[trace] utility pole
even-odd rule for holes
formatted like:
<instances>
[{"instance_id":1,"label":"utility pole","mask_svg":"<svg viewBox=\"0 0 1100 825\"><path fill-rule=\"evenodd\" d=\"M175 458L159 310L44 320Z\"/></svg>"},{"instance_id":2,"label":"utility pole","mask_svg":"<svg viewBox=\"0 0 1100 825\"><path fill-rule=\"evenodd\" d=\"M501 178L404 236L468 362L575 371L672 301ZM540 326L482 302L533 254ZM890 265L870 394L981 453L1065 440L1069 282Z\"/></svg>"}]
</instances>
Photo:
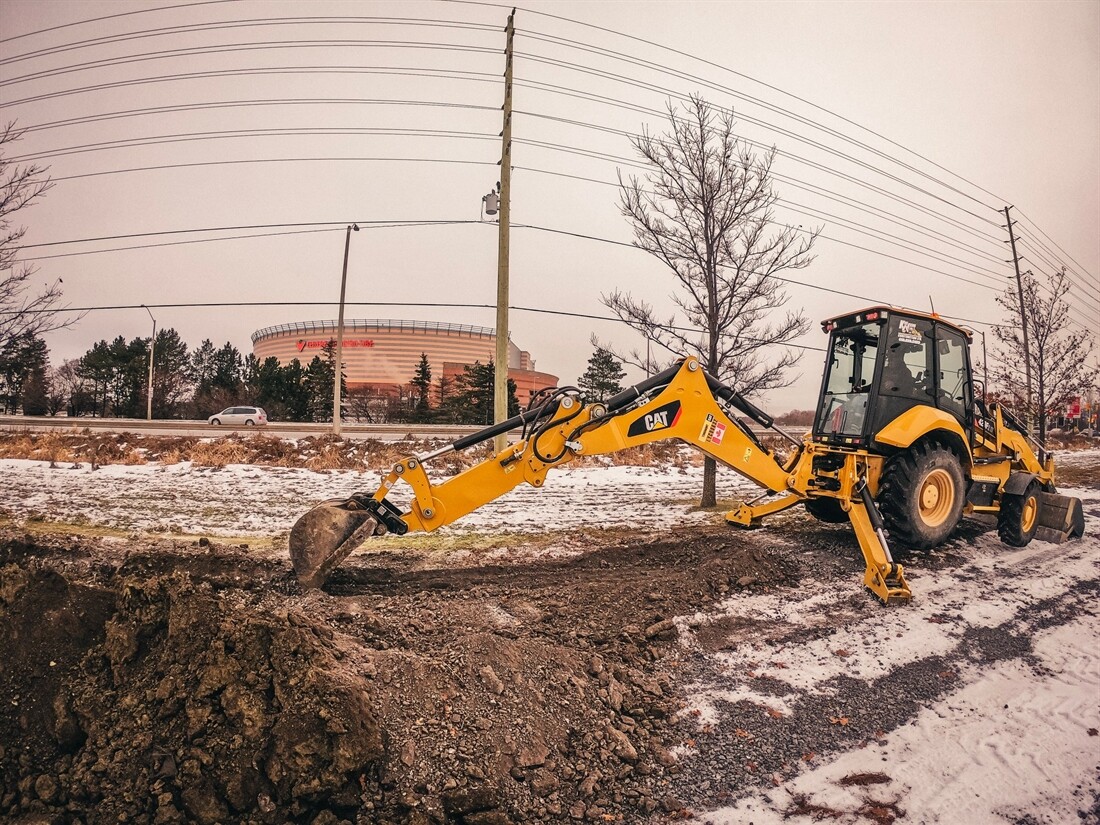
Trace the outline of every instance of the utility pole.
<instances>
[{"instance_id":1,"label":"utility pole","mask_svg":"<svg viewBox=\"0 0 1100 825\"><path fill-rule=\"evenodd\" d=\"M148 389L147 394L147 420L152 420L153 379L154 375L154 354L156 330L156 320L152 315L151 310L142 303L142 307L146 309L153 323L152 332L152 336L150 340L149 363Z\"/></svg>"},{"instance_id":2,"label":"utility pole","mask_svg":"<svg viewBox=\"0 0 1100 825\"><path fill-rule=\"evenodd\" d=\"M1026 412L1026 421L1029 436L1031 432L1032 404L1032 380L1029 344L1028 326L1025 308L1021 273L1013 228L1014 224L1010 216L1010 206L1006 206L1004 210L1011 247L1018 289L1018 296L1022 330L1025 365L1027 403Z\"/></svg>"},{"instance_id":3,"label":"utility pole","mask_svg":"<svg viewBox=\"0 0 1100 825\"><path fill-rule=\"evenodd\" d=\"M498 231L498 262L495 363L494 382L494 423L500 423L508 419L508 347L509 339L508 316L509 294L509 251L512 108L514 17L516 11L513 7L506 26L505 94L503 108L502 148L500 179L500 207ZM507 446L507 435L503 433L495 438L495 448L498 453Z\"/></svg>"},{"instance_id":4,"label":"utility pole","mask_svg":"<svg viewBox=\"0 0 1100 825\"><path fill-rule=\"evenodd\" d=\"M982 356L983 378L983 401L988 401L988 361L986 345L986 335L984 331L981 331L982 341Z\"/></svg>"},{"instance_id":5,"label":"utility pole","mask_svg":"<svg viewBox=\"0 0 1100 825\"><path fill-rule=\"evenodd\" d=\"M350 243L350 236L352 231L359 231L358 225L354 223L347 227L345 242L338 314L336 345L334 357L333 423L333 434L339 437L341 433L341 395L342 349L344 313L347 271Z\"/></svg>"}]
</instances>

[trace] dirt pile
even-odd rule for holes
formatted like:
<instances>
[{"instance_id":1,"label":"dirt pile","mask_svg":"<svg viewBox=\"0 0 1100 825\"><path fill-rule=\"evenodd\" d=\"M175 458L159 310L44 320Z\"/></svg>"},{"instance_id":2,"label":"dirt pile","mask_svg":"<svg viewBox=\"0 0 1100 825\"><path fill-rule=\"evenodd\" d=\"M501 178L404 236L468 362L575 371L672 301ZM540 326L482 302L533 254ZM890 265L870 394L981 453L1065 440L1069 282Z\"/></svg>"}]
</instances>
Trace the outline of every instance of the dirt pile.
<instances>
[{"instance_id":1,"label":"dirt pile","mask_svg":"<svg viewBox=\"0 0 1100 825\"><path fill-rule=\"evenodd\" d=\"M683 804L672 795L678 655L671 616L741 585L785 579L781 565L705 534L676 544L655 543L533 563L442 566L408 555L369 561L342 570L328 593L300 594L285 563L254 558L240 548L57 541L8 537L0 543L0 647L10 653L0 679L0 818L41 822L456 823L494 825L513 822L644 821L653 812L675 816Z\"/></svg>"},{"instance_id":2,"label":"dirt pile","mask_svg":"<svg viewBox=\"0 0 1100 825\"><path fill-rule=\"evenodd\" d=\"M109 589L76 585L54 572L8 566L0 574L6 648L13 652L12 683L5 679L5 693L24 710L5 722L5 742L21 742L18 784L5 788L0 809L82 811L90 821L221 822L233 815L256 813L259 821L273 821L277 808L292 816L321 809L354 810L360 805L360 778L384 753L380 726L361 683L342 667L332 647L332 631L289 613L267 617L179 573L145 580L123 579Z\"/></svg>"}]
</instances>

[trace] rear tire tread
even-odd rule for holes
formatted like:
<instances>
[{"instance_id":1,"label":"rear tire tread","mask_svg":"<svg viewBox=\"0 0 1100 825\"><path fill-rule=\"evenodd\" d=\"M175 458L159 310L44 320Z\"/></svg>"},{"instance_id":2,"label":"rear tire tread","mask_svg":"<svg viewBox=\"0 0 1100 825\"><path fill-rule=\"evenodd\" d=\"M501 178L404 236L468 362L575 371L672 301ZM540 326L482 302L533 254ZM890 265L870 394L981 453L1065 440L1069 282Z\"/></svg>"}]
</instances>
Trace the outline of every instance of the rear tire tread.
<instances>
[{"instance_id":1,"label":"rear tire tread","mask_svg":"<svg viewBox=\"0 0 1100 825\"><path fill-rule=\"evenodd\" d=\"M952 450L932 441L923 441L914 445L908 450L888 460L881 476L877 503L887 525L891 538L908 549L926 550L943 543L954 531L960 519L965 495L965 479L959 458ZM930 470L938 466L947 468L944 458L953 463L957 471L951 475L955 482L953 514L938 528L924 529L924 525L916 523L919 517L914 498L919 494L917 483L924 474L924 469Z\"/></svg>"}]
</instances>

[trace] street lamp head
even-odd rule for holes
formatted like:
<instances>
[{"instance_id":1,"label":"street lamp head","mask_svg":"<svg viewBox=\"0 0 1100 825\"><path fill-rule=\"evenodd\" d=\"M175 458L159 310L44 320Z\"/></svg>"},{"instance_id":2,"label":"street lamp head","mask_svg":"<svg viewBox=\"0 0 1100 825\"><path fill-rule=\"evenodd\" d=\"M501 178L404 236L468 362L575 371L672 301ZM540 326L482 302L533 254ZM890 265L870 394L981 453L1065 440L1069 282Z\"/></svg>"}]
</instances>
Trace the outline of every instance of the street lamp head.
<instances>
[{"instance_id":1,"label":"street lamp head","mask_svg":"<svg viewBox=\"0 0 1100 825\"><path fill-rule=\"evenodd\" d=\"M357 223L353 223L351 226L352 230L357 232L361 230L360 229Z\"/></svg>"}]
</instances>

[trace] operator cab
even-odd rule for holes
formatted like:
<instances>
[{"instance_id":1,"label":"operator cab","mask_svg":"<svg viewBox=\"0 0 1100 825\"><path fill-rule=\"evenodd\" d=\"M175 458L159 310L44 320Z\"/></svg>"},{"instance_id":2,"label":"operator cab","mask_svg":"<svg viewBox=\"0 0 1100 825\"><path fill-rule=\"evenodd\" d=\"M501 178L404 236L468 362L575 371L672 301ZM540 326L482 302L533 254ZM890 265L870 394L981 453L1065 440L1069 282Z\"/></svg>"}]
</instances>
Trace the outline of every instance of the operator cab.
<instances>
[{"instance_id":1,"label":"operator cab","mask_svg":"<svg viewBox=\"0 0 1100 825\"><path fill-rule=\"evenodd\" d=\"M813 430L814 441L857 447L869 447L875 434L907 410L922 405L935 407L953 415L968 434L972 433L973 393L968 346L970 336L966 331L937 317L888 307L875 307L824 321L822 327L830 336L826 367Z\"/></svg>"}]
</instances>

